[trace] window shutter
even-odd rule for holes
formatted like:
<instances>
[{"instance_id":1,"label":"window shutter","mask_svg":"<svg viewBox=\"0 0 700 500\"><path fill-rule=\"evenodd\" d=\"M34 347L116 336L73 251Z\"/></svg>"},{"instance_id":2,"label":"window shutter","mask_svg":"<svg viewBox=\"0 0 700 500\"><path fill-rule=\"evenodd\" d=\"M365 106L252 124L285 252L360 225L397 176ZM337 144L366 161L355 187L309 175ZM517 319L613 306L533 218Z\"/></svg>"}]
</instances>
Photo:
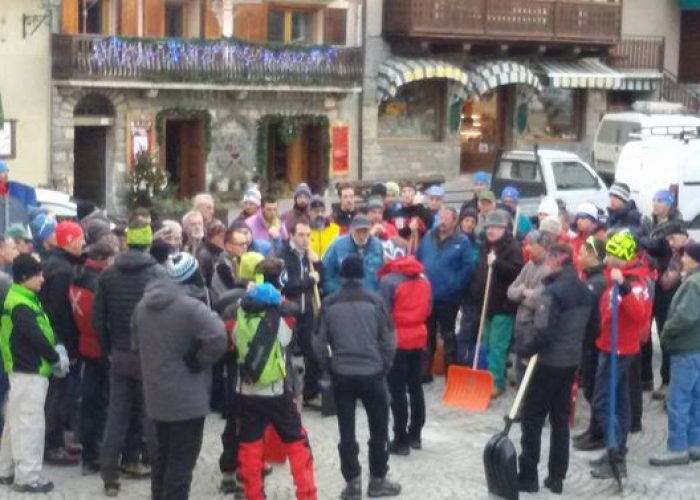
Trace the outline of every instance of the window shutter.
<instances>
[{"instance_id":1,"label":"window shutter","mask_svg":"<svg viewBox=\"0 0 700 500\"><path fill-rule=\"evenodd\" d=\"M61 7L61 29L63 34L75 35L79 33L79 11L78 0L63 0Z\"/></svg>"},{"instance_id":2,"label":"window shutter","mask_svg":"<svg viewBox=\"0 0 700 500\"><path fill-rule=\"evenodd\" d=\"M267 42L267 5L243 4L236 4L234 10L234 37L251 42Z\"/></svg>"},{"instance_id":3,"label":"window shutter","mask_svg":"<svg viewBox=\"0 0 700 500\"><path fill-rule=\"evenodd\" d=\"M165 4L164 0L144 0L144 37L163 37L165 30Z\"/></svg>"},{"instance_id":4,"label":"window shutter","mask_svg":"<svg viewBox=\"0 0 700 500\"><path fill-rule=\"evenodd\" d=\"M324 12L324 43L328 45L346 45L347 9L331 8L327 8Z\"/></svg>"}]
</instances>

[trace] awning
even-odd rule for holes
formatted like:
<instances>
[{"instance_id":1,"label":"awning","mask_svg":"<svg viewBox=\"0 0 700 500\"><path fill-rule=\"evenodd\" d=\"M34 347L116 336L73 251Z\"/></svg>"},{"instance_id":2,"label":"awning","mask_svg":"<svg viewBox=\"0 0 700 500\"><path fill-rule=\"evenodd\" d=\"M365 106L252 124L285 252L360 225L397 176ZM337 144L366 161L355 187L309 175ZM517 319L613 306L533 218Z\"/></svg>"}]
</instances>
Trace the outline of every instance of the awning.
<instances>
[{"instance_id":1,"label":"awning","mask_svg":"<svg viewBox=\"0 0 700 500\"><path fill-rule=\"evenodd\" d=\"M470 64L467 68L470 78L469 88L471 93L480 96L500 86L512 84L522 84L530 86L538 91L542 91L542 84L539 78L531 68L523 64L517 62L504 60L496 60L492 61L487 61Z\"/></svg>"},{"instance_id":2,"label":"awning","mask_svg":"<svg viewBox=\"0 0 700 500\"><path fill-rule=\"evenodd\" d=\"M681 10L700 10L700 0L680 0L680 6Z\"/></svg>"},{"instance_id":3,"label":"awning","mask_svg":"<svg viewBox=\"0 0 700 500\"><path fill-rule=\"evenodd\" d=\"M457 92L457 98L465 96L469 77L463 69L455 65L436 59L425 59L391 58L381 64L378 69L377 87L378 95L380 101L395 98L401 86L417 81L438 78L450 80L456 82Z\"/></svg>"},{"instance_id":4,"label":"awning","mask_svg":"<svg viewBox=\"0 0 700 500\"><path fill-rule=\"evenodd\" d=\"M540 62L539 66L551 87L564 88L577 88L634 91L650 91L655 89L662 77L660 73L652 71L642 71L628 70L620 73L596 59L581 59L569 61L552 61Z\"/></svg>"}]
</instances>

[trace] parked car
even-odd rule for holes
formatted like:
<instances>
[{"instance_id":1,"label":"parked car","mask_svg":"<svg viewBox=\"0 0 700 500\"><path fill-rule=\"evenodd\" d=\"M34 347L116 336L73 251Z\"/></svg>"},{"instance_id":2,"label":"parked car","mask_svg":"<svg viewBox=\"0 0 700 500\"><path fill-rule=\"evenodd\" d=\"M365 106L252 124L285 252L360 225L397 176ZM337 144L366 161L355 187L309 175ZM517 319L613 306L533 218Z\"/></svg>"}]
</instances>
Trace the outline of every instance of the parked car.
<instances>
[{"instance_id":1,"label":"parked car","mask_svg":"<svg viewBox=\"0 0 700 500\"><path fill-rule=\"evenodd\" d=\"M493 191L498 196L503 188L509 185L516 187L520 192L520 210L529 217L536 217L539 204L543 196L551 196L564 202L569 209L573 209L581 203L590 201L602 209L608 205L608 190L602 178L587 164L574 153L554 150L539 150L533 151L517 150L504 153L494 166L492 184Z\"/></svg>"},{"instance_id":2,"label":"parked car","mask_svg":"<svg viewBox=\"0 0 700 500\"><path fill-rule=\"evenodd\" d=\"M601 121L596 132L593 149L593 163L596 170L606 181L611 182L615 175L615 167L623 147L630 141L641 140L659 135L678 134L685 130L692 130L700 125L700 117L678 114L649 114L641 112L607 113Z\"/></svg>"},{"instance_id":3,"label":"parked car","mask_svg":"<svg viewBox=\"0 0 700 500\"><path fill-rule=\"evenodd\" d=\"M616 181L627 183L630 187L632 196L641 212L646 215L651 215L653 194L660 189L670 189L677 193L677 204L685 220L689 222L690 229L700 234L700 139L697 131L693 134L682 134L674 136L655 137L629 143L622 149L616 170Z\"/></svg>"},{"instance_id":4,"label":"parked car","mask_svg":"<svg viewBox=\"0 0 700 500\"><path fill-rule=\"evenodd\" d=\"M73 218L77 218L77 207L75 203L71 201L70 195L57 191L40 188L35 189L39 207L46 208L55 214L59 219Z\"/></svg>"}]
</instances>

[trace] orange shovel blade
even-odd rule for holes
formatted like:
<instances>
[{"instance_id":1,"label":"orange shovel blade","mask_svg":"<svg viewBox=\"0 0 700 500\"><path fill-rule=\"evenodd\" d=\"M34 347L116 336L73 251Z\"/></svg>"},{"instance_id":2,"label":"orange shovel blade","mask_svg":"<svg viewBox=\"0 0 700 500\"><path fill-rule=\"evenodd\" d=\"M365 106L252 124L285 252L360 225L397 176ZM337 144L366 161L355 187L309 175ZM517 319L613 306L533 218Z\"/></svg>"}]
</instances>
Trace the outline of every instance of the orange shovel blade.
<instances>
[{"instance_id":1,"label":"orange shovel blade","mask_svg":"<svg viewBox=\"0 0 700 500\"><path fill-rule=\"evenodd\" d=\"M453 365L448 368L447 382L443 396L443 403L447 406L481 412L486 411L490 403L494 385L492 374L488 371L478 370L461 366Z\"/></svg>"}]
</instances>

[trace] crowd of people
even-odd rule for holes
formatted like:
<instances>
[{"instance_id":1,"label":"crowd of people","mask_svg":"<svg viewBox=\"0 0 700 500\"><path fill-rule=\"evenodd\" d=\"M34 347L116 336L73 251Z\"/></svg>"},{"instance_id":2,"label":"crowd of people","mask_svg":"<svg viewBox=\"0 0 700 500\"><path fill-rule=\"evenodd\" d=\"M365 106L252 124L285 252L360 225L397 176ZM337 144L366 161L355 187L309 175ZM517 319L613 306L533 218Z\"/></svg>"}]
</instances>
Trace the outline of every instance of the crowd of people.
<instances>
[{"instance_id":1,"label":"crowd of people","mask_svg":"<svg viewBox=\"0 0 700 500\"><path fill-rule=\"evenodd\" d=\"M469 366L480 348L494 382L493 399L519 383L531 357L539 356L519 417L522 428L519 486L522 491L537 492L542 428L549 414L551 441L546 488L561 494L569 460L572 391L579 387L591 405L590 425L572 441L577 448L610 450L591 463L592 478L605 479L626 471L627 434L641 430L643 390L665 400L669 419L668 449L649 459L652 466L683 464L700 459L700 247L690 240L672 191L660 190L653 199L653 216L642 218L625 184L611 186L609 207L565 207L551 197L541 200L536 225L518 211L519 191L511 185L496 196L484 171L474 174L474 195L458 210L445 203L445 189L435 185L420 193L412 182L375 184L368 200L359 200L352 184L340 184L335 210L303 183L295 187L293 208L280 214L277 199L251 185L242 198L240 215L228 225L216 218L214 197L200 193L181 220L155 220L147 208L133 209L124 228L115 226L97 206L80 202L77 221L61 220L12 194L5 169L0 168L0 195L27 214L26 223L7 220L0 242L0 292L4 298L0 335L4 373L0 383L0 397L6 401L0 453L0 482L22 492L49 492L54 485L42 476L42 464L81 465L83 475L100 474L108 498L120 495L120 477L150 478L153 499L186 499L202 443L205 419L213 408L226 419L220 461L221 491L251 500L265 498L266 446L276 434L287 458L299 500L317 498L311 441L302 420L303 411L329 410L337 415L343 499L360 499L364 490L355 425L356 402L360 399L369 423L369 497L399 496L402 486L388 477L390 455L404 456L421 451L426 412L423 385L431 383L436 363ZM664 352L659 385L654 385L651 333L654 322ZM614 426L608 425L612 376L616 381ZM481 308L486 304L482 346L477 343Z\"/></svg>"}]
</instances>

